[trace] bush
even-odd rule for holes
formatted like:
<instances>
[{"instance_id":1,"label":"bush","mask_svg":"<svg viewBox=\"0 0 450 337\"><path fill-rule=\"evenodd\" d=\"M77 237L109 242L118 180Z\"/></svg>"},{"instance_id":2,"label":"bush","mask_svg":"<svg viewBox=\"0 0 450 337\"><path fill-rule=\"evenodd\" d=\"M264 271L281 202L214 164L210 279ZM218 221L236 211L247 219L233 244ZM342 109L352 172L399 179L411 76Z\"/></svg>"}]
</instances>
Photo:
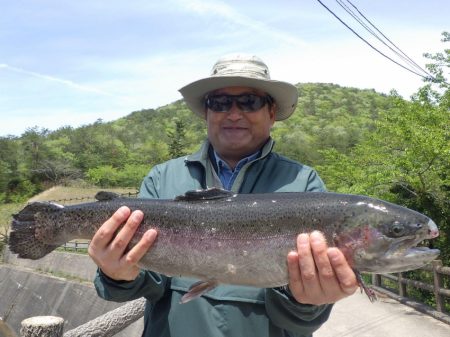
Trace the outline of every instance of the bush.
<instances>
[{"instance_id":1,"label":"bush","mask_svg":"<svg viewBox=\"0 0 450 337\"><path fill-rule=\"evenodd\" d=\"M15 180L11 181L5 194L4 192L4 197L0 196L0 200L3 203L20 203L25 201L35 194L39 193L42 189L37 185L28 180Z\"/></svg>"},{"instance_id":2,"label":"bush","mask_svg":"<svg viewBox=\"0 0 450 337\"><path fill-rule=\"evenodd\" d=\"M92 183L98 186L103 187L134 187L138 188L142 180L145 176L149 169L148 165L136 164L128 164L121 168L115 168L110 165L100 166L88 170L87 175L87 179Z\"/></svg>"},{"instance_id":3,"label":"bush","mask_svg":"<svg viewBox=\"0 0 450 337\"><path fill-rule=\"evenodd\" d=\"M103 166L99 166L88 170L86 175L88 180L94 184L102 187L113 186L113 187L117 186L118 176L118 170L110 165L105 165Z\"/></svg>"}]
</instances>

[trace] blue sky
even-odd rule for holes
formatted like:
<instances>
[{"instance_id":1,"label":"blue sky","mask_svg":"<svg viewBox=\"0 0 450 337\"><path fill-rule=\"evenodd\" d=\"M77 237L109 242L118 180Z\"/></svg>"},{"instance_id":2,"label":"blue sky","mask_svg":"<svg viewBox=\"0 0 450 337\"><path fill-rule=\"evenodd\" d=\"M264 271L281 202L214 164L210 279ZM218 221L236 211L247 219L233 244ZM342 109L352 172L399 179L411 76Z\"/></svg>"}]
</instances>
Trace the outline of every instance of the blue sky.
<instances>
[{"instance_id":1,"label":"blue sky","mask_svg":"<svg viewBox=\"0 0 450 337\"><path fill-rule=\"evenodd\" d=\"M178 89L191 81L208 76L212 65L222 55L239 52L256 54L269 65L272 78L296 83L307 82L324 82L360 88L370 88L386 93L395 88L406 99L423 84L420 78L395 65L372 50L342 25L315 0L286 0L268 1L172 0L156 1L146 0L110 1L0 0L0 136L22 134L26 128L37 126L53 130L65 125L78 126L92 123L100 118L106 121L116 119L145 108L156 108L181 98ZM410 57L423 67L426 62L422 53L442 51L441 32L450 30L450 0L413 1L371 0L351 0L353 4ZM394 55L367 33L333 0L321 0L331 9L383 52Z\"/></svg>"}]
</instances>

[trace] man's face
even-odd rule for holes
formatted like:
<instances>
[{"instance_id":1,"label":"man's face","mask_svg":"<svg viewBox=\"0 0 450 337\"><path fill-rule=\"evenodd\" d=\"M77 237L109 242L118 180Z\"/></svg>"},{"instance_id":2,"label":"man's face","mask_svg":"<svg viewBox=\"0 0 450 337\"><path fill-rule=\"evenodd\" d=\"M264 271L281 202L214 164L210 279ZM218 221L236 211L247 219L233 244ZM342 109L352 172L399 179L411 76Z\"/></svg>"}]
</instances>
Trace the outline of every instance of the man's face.
<instances>
[{"instance_id":1,"label":"man's face","mask_svg":"<svg viewBox=\"0 0 450 337\"><path fill-rule=\"evenodd\" d=\"M234 101L228 112L217 112L207 108L205 113L209 140L217 153L230 165L233 166L241 159L255 152L266 142L270 135L270 130L274 123L275 119L275 106L266 104L258 110L245 112L241 110ZM229 95L254 94L260 96L266 96L265 93L259 90L247 87L229 87L216 90L209 95L227 94Z\"/></svg>"}]
</instances>

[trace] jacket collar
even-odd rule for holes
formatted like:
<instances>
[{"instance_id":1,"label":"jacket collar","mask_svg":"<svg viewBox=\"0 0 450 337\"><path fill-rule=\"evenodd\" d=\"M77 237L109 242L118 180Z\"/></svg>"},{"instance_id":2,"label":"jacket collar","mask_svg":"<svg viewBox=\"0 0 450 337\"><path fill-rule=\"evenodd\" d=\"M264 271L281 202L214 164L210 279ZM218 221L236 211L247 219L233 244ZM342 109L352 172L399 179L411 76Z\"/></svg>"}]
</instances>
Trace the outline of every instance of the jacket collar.
<instances>
[{"instance_id":1,"label":"jacket collar","mask_svg":"<svg viewBox=\"0 0 450 337\"><path fill-rule=\"evenodd\" d=\"M211 145L209 141L210 140L205 140L202 145L198 151L192 154L187 156L185 160L186 163L192 163L196 162L202 164L205 168L207 163L209 159L209 150ZM273 139L270 137L269 139L263 147L261 152L261 156L255 160L263 159L264 158L271 153L272 150L275 143Z\"/></svg>"}]
</instances>

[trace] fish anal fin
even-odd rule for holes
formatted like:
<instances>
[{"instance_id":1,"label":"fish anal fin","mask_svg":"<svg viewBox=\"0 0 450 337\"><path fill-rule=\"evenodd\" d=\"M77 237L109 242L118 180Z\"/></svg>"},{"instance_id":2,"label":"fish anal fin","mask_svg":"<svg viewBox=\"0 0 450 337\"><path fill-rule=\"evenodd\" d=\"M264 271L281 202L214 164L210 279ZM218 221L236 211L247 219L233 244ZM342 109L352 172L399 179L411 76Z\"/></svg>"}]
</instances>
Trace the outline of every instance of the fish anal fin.
<instances>
[{"instance_id":1,"label":"fish anal fin","mask_svg":"<svg viewBox=\"0 0 450 337\"><path fill-rule=\"evenodd\" d=\"M354 269L353 270L354 272L359 286L361 290L361 294L364 290L364 293L368 296L369 300L373 303L374 302L378 299L376 294L374 290L369 286L368 286L365 284L361 274L358 270Z\"/></svg>"},{"instance_id":2,"label":"fish anal fin","mask_svg":"<svg viewBox=\"0 0 450 337\"><path fill-rule=\"evenodd\" d=\"M235 193L223 189L214 187L214 188L205 189L201 190L192 190L188 191L183 195L177 196L174 200L181 201L196 201L213 200L232 197Z\"/></svg>"},{"instance_id":3,"label":"fish anal fin","mask_svg":"<svg viewBox=\"0 0 450 337\"><path fill-rule=\"evenodd\" d=\"M215 288L218 284L219 283L215 280L210 280L206 281L199 281L191 285L189 289L188 293L187 293L181 297L180 303L186 303L202 295Z\"/></svg>"},{"instance_id":4,"label":"fish anal fin","mask_svg":"<svg viewBox=\"0 0 450 337\"><path fill-rule=\"evenodd\" d=\"M95 198L98 201L108 201L116 199L122 197L118 194L113 192L105 191L100 191L96 193Z\"/></svg>"}]
</instances>

